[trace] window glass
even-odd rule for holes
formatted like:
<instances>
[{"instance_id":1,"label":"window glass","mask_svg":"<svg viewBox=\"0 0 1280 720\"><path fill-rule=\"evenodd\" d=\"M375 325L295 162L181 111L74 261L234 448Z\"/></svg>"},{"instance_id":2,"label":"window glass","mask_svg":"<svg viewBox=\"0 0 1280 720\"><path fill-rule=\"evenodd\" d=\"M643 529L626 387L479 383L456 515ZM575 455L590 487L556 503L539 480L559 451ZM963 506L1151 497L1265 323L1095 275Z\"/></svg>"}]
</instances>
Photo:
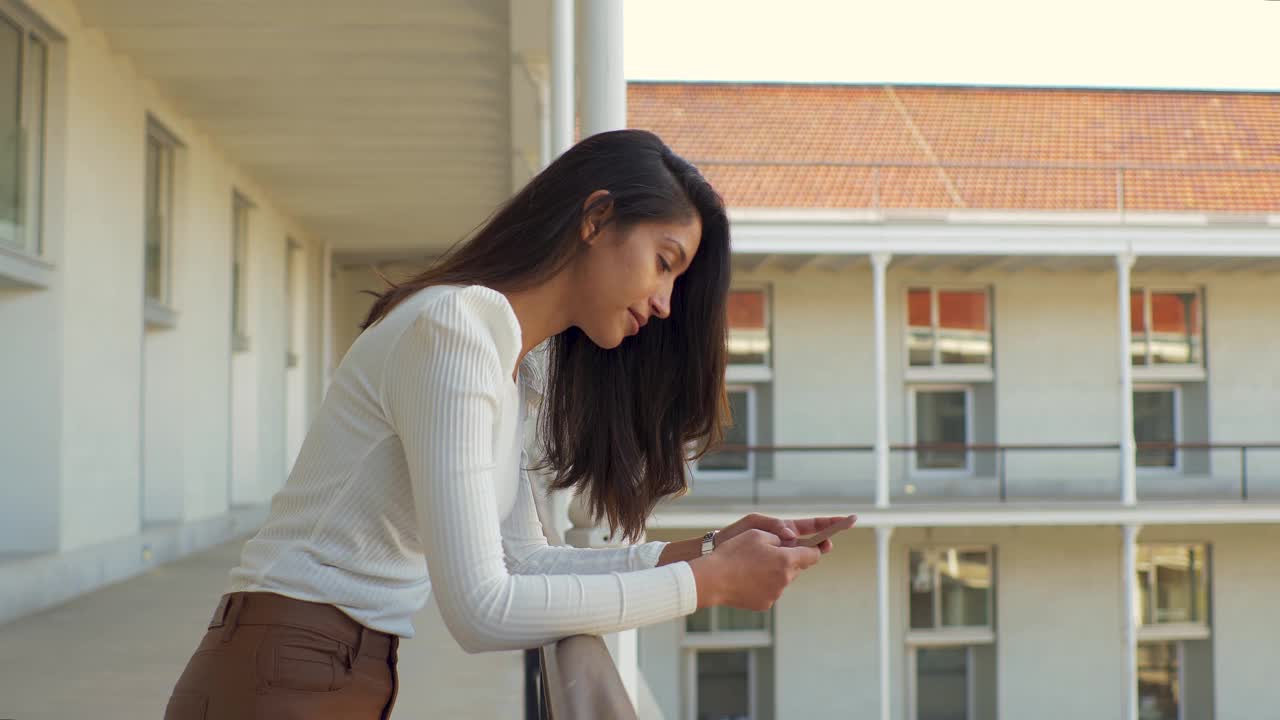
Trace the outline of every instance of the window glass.
<instances>
[{"instance_id":1,"label":"window glass","mask_svg":"<svg viewBox=\"0 0 1280 720\"><path fill-rule=\"evenodd\" d=\"M43 205L43 181L45 132L46 70L48 62L48 49L42 40L28 33L24 85L24 100L27 117L27 125L24 134L26 161L26 181L24 193L25 211L22 221L26 238L24 245L29 252L36 254L41 252L41 236Z\"/></svg>"},{"instance_id":2,"label":"window glass","mask_svg":"<svg viewBox=\"0 0 1280 720\"><path fill-rule=\"evenodd\" d=\"M146 215L145 238L145 289L147 298L161 302L165 301L164 292L165 237L168 213L166 187L168 182L167 163L167 153L171 151L155 137L148 136L146 143L146 174L145 197Z\"/></svg>"},{"instance_id":3,"label":"window glass","mask_svg":"<svg viewBox=\"0 0 1280 720\"><path fill-rule=\"evenodd\" d=\"M987 320L987 293L983 291L944 291L938 291L938 339L940 362L945 365L979 365L987 363L991 352L991 335Z\"/></svg>"},{"instance_id":4,"label":"window glass","mask_svg":"<svg viewBox=\"0 0 1280 720\"><path fill-rule=\"evenodd\" d=\"M916 445L952 444L962 446L968 443L967 394L964 390L930 391L920 390L915 393ZM926 449L917 451L916 468L924 470L948 470L965 469L968 464L968 452L962 449Z\"/></svg>"},{"instance_id":5,"label":"window glass","mask_svg":"<svg viewBox=\"0 0 1280 720\"><path fill-rule=\"evenodd\" d=\"M1203 545L1171 545L1143 544L1138 547L1136 581L1139 589L1139 599L1142 603L1142 623L1147 624L1176 623L1207 623L1208 589L1206 567L1207 548Z\"/></svg>"},{"instance_id":6,"label":"window glass","mask_svg":"<svg viewBox=\"0 0 1280 720\"><path fill-rule=\"evenodd\" d=\"M1134 434L1136 443L1176 443L1176 409L1175 394L1173 390L1139 390L1134 392ZM1139 448L1136 457L1137 467L1160 468L1171 468L1176 466L1177 450L1172 448Z\"/></svg>"},{"instance_id":7,"label":"window glass","mask_svg":"<svg viewBox=\"0 0 1280 720\"><path fill-rule=\"evenodd\" d=\"M23 31L0 14L0 245L16 249L25 249L26 242L22 227L22 196L21 189L23 181L22 152L23 138L21 118L22 106L22 85L20 75Z\"/></svg>"},{"instance_id":8,"label":"window glass","mask_svg":"<svg viewBox=\"0 0 1280 720\"><path fill-rule=\"evenodd\" d=\"M929 366L933 365L934 338L932 312L932 292L928 289L911 289L908 293L908 344L909 364L914 367Z\"/></svg>"},{"instance_id":9,"label":"window glass","mask_svg":"<svg viewBox=\"0 0 1280 720\"><path fill-rule=\"evenodd\" d=\"M755 631L768 629L768 613L722 606L717 609L717 631Z\"/></svg>"},{"instance_id":10,"label":"window glass","mask_svg":"<svg viewBox=\"0 0 1280 720\"><path fill-rule=\"evenodd\" d=\"M1137 671L1139 720L1180 720L1180 692L1177 644L1173 642L1141 643L1137 649Z\"/></svg>"},{"instance_id":11,"label":"window glass","mask_svg":"<svg viewBox=\"0 0 1280 720\"><path fill-rule=\"evenodd\" d=\"M987 627L991 626L990 607L992 587L991 556L988 550L965 550L954 548L930 548L909 552L910 625L912 629L936 629L940 627Z\"/></svg>"},{"instance_id":12,"label":"window glass","mask_svg":"<svg viewBox=\"0 0 1280 720\"><path fill-rule=\"evenodd\" d=\"M934 616L935 571L936 563L934 559L935 551L929 551L910 551L909 558L910 607L910 627L914 629L931 629L935 627Z\"/></svg>"},{"instance_id":13,"label":"window glass","mask_svg":"<svg viewBox=\"0 0 1280 720\"><path fill-rule=\"evenodd\" d=\"M969 652L967 647L944 647L930 648L922 647L916 649L916 703L918 720L968 720L969 696Z\"/></svg>"},{"instance_id":14,"label":"window glass","mask_svg":"<svg viewBox=\"0 0 1280 720\"><path fill-rule=\"evenodd\" d=\"M750 402L749 391L745 389L731 389L727 392L732 421L732 425L725 429L723 444L728 445L746 446L750 444L750 424L754 421L750 416ZM708 453L697 461L698 471L747 472L751 468L749 453L743 450L719 450Z\"/></svg>"},{"instance_id":15,"label":"window glass","mask_svg":"<svg viewBox=\"0 0 1280 720\"><path fill-rule=\"evenodd\" d=\"M939 565L941 614L943 627L980 627L989 625L988 608L990 588L990 567L986 552L961 552L950 548L943 556Z\"/></svg>"},{"instance_id":16,"label":"window glass","mask_svg":"<svg viewBox=\"0 0 1280 720\"><path fill-rule=\"evenodd\" d=\"M1195 293L1156 292L1151 294L1151 320L1152 326L1150 336L1152 364L1198 365L1202 363L1202 346L1199 295Z\"/></svg>"},{"instance_id":17,"label":"window glass","mask_svg":"<svg viewBox=\"0 0 1280 720\"><path fill-rule=\"evenodd\" d=\"M1145 293L1141 290L1133 290L1130 296L1130 321L1131 343L1130 352L1132 361L1135 366L1146 366L1148 353L1145 314Z\"/></svg>"},{"instance_id":18,"label":"window glass","mask_svg":"<svg viewBox=\"0 0 1280 720\"><path fill-rule=\"evenodd\" d=\"M769 333L767 293L762 290L731 290L728 299L728 324L729 328L728 347L729 360L730 364L755 365L770 365L770 337Z\"/></svg>"}]
</instances>

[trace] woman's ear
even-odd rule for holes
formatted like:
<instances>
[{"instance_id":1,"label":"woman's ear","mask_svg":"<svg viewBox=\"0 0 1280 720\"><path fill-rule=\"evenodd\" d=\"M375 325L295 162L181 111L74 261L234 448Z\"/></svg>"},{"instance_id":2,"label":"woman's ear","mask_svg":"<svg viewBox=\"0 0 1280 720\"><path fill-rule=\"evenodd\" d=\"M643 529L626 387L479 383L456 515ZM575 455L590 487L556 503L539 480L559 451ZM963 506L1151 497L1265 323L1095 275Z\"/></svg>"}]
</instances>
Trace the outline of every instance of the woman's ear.
<instances>
[{"instance_id":1,"label":"woman's ear","mask_svg":"<svg viewBox=\"0 0 1280 720\"><path fill-rule=\"evenodd\" d=\"M584 202L582 220L580 230L580 239L589 246L593 245L601 229L608 220L612 212L612 202L608 190L596 190Z\"/></svg>"}]
</instances>

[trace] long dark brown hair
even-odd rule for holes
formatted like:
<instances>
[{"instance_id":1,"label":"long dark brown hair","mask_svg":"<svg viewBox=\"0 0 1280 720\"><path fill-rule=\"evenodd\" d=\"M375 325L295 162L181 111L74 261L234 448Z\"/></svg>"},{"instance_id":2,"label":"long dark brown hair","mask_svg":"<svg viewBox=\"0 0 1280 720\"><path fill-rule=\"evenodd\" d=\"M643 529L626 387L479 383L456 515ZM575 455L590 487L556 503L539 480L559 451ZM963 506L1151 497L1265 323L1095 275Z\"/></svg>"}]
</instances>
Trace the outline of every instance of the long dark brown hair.
<instances>
[{"instance_id":1,"label":"long dark brown hair","mask_svg":"<svg viewBox=\"0 0 1280 720\"><path fill-rule=\"evenodd\" d=\"M622 129L591 136L565 152L501 207L476 232L424 272L381 293L361 328L369 328L409 295L434 284L481 285L502 291L523 290L543 283L568 266L586 246L578 235L585 215L606 209L605 223L615 223L623 238L630 227L645 221L686 221L699 216L702 230L700 246L686 272L674 284L668 319L653 317L643 330L610 351L597 346L576 326L551 338L539 424L543 453L541 469L551 472L553 490L576 489L597 521L606 520L614 532L638 540L655 505L665 497L686 491L686 463L699 457L720 440L727 415L724 381L726 361L726 305L730 279L730 228L722 199L696 168L673 152L654 133ZM588 197L601 188L607 192L585 207Z\"/></svg>"}]
</instances>

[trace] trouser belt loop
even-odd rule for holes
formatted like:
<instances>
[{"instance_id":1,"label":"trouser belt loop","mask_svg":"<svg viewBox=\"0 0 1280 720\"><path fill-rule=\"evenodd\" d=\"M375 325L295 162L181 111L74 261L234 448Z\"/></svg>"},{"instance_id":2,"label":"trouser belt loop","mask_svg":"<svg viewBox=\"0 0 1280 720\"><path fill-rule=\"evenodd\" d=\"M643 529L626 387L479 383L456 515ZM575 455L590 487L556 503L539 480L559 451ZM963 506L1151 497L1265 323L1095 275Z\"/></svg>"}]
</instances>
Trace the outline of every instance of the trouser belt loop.
<instances>
[{"instance_id":1,"label":"trouser belt loop","mask_svg":"<svg viewBox=\"0 0 1280 720\"><path fill-rule=\"evenodd\" d=\"M244 606L246 598L242 593L236 593L228 596L228 601L222 626L222 635L221 642L226 643L231 641L235 630L238 624L238 618Z\"/></svg>"},{"instance_id":2,"label":"trouser belt loop","mask_svg":"<svg viewBox=\"0 0 1280 720\"><path fill-rule=\"evenodd\" d=\"M359 626L355 643L353 647L349 648L348 653L348 668L353 669L356 661L360 655L367 630L364 626Z\"/></svg>"}]
</instances>

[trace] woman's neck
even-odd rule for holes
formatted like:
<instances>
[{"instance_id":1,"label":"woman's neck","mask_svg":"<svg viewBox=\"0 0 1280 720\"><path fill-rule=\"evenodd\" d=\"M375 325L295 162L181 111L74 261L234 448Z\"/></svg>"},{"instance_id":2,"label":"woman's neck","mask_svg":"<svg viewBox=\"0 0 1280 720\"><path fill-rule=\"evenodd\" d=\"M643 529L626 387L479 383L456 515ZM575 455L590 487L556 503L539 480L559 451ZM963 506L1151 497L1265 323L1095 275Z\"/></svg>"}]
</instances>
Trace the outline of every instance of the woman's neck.
<instances>
[{"instance_id":1,"label":"woman's neck","mask_svg":"<svg viewBox=\"0 0 1280 720\"><path fill-rule=\"evenodd\" d=\"M562 274L530 289L511 291L500 291L506 297L514 312L521 328L522 346L517 365L523 360L527 353L551 337L564 331L572 324L566 284L563 280L566 274Z\"/></svg>"}]
</instances>

